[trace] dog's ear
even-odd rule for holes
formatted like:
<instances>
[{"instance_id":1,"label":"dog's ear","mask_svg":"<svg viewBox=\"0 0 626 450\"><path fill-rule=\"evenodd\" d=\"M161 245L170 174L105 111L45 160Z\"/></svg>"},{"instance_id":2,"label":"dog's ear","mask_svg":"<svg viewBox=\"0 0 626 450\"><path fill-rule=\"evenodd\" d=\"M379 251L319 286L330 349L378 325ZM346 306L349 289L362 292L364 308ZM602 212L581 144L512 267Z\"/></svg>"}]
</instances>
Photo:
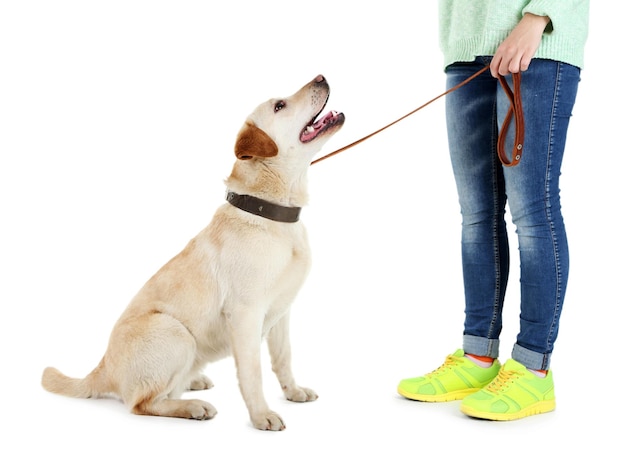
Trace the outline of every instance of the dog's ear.
<instances>
[{"instance_id":1,"label":"dog's ear","mask_svg":"<svg viewBox=\"0 0 626 450\"><path fill-rule=\"evenodd\" d=\"M254 157L272 157L278 155L278 147L271 137L255 125L247 121L240 131L237 137L235 147L235 154L238 159L245 160Z\"/></svg>"}]
</instances>

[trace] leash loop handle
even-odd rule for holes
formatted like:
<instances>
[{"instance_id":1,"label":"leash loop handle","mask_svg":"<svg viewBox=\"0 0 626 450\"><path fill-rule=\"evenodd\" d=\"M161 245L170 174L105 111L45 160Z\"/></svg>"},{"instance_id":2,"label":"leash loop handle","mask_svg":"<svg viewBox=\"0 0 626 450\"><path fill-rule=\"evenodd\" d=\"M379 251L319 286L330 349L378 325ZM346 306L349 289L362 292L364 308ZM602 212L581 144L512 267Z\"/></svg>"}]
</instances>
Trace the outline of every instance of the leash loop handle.
<instances>
[{"instance_id":1,"label":"leash loop handle","mask_svg":"<svg viewBox=\"0 0 626 450\"><path fill-rule=\"evenodd\" d=\"M497 149L498 156L502 164L507 167L511 167L517 165L521 160L524 142L525 126L521 96L521 72L512 74L514 89L514 93L503 76L499 76L500 83L510 101L510 105L498 136ZM515 123L515 135L511 159L508 158L505 147L506 138L512 119Z\"/></svg>"}]
</instances>

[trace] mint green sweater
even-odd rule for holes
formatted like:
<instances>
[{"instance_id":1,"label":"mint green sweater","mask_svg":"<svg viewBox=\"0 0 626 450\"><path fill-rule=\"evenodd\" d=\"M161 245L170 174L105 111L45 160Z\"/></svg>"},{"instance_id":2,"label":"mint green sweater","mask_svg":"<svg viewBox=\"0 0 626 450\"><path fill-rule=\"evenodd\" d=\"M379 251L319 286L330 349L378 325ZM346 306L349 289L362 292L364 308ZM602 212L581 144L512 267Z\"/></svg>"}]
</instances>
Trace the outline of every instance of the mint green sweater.
<instances>
[{"instance_id":1,"label":"mint green sweater","mask_svg":"<svg viewBox=\"0 0 626 450\"><path fill-rule=\"evenodd\" d=\"M498 46L509 34L525 13L530 13L549 17L551 21L547 27L535 57L560 61L582 68L584 57L584 45L587 40L589 16L589 0L439 0L439 33L440 45L444 58L444 68L453 62L472 61L478 56L490 56L494 54Z\"/></svg>"}]
</instances>

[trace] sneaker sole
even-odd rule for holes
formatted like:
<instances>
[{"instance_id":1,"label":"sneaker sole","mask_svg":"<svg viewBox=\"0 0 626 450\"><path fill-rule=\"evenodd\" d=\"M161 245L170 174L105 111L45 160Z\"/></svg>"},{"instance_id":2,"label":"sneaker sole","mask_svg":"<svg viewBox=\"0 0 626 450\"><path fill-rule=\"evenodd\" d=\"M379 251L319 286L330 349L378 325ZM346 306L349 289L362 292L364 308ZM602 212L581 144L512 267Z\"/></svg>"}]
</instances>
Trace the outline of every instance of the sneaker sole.
<instances>
[{"instance_id":1,"label":"sneaker sole","mask_svg":"<svg viewBox=\"0 0 626 450\"><path fill-rule=\"evenodd\" d=\"M456 391L444 394L434 395L422 395L406 391L398 387L397 391L400 395L408 399L413 400L427 402L445 402L457 400L461 400L467 396L478 391L480 388L474 388L460 391Z\"/></svg>"},{"instance_id":2,"label":"sneaker sole","mask_svg":"<svg viewBox=\"0 0 626 450\"><path fill-rule=\"evenodd\" d=\"M515 413L497 413L477 410L465 405L461 405L461 412L467 415L475 418L499 421L504 421L515 420L534 415L553 411L556 405L554 400L549 400L536 403Z\"/></svg>"}]
</instances>

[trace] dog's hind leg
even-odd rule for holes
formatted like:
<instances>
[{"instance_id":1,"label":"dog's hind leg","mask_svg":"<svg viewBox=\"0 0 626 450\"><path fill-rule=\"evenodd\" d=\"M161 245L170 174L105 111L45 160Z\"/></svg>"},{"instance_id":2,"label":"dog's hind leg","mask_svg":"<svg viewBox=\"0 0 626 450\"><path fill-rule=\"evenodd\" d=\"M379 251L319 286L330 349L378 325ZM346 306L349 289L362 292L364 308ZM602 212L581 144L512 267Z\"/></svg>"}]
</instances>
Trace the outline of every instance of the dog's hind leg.
<instances>
[{"instance_id":1,"label":"dog's hind leg","mask_svg":"<svg viewBox=\"0 0 626 450\"><path fill-rule=\"evenodd\" d=\"M188 377L189 366L191 365L193 353L189 351L189 346L179 342L172 342L163 358L154 359L160 366L159 371L149 370L141 377L141 381L135 385L131 400L127 402L130 406L133 413L141 415L150 415L205 420L213 418L218 412L210 403L197 399L180 399L181 394L190 387L198 389L207 389L211 382L207 377L199 376L189 382Z\"/></svg>"},{"instance_id":2,"label":"dog's hind leg","mask_svg":"<svg viewBox=\"0 0 626 450\"><path fill-rule=\"evenodd\" d=\"M286 398L291 401L298 402L304 402L317 400L318 396L312 389L298 386L295 381L292 371L291 362L291 350L289 332L289 315L287 312L274 326L270 331L267 339L272 365L272 369L276 375Z\"/></svg>"},{"instance_id":3,"label":"dog's hind leg","mask_svg":"<svg viewBox=\"0 0 626 450\"><path fill-rule=\"evenodd\" d=\"M116 367L115 373L122 399L134 414L151 415L205 420L214 417L218 411L210 404L197 399L183 400L179 398L190 386L191 380L207 385L208 378L192 377L196 355L196 341L187 328L178 320L167 314L154 311L148 314L132 318L119 324L118 328L112 337L112 347L125 350L110 356L112 366ZM132 332L138 328L146 332L137 335Z\"/></svg>"},{"instance_id":4,"label":"dog's hind leg","mask_svg":"<svg viewBox=\"0 0 626 450\"><path fill-rule=\"evenodd\" d=\"M172 417L193 419L200 420L207 420L213 418L218 412L210 403L195 399L186 400L178 399L158 398L160 399L147 399L135 405L132 409L133 413L141 415L148 415Z\"/></svg>"}]
</instances>

